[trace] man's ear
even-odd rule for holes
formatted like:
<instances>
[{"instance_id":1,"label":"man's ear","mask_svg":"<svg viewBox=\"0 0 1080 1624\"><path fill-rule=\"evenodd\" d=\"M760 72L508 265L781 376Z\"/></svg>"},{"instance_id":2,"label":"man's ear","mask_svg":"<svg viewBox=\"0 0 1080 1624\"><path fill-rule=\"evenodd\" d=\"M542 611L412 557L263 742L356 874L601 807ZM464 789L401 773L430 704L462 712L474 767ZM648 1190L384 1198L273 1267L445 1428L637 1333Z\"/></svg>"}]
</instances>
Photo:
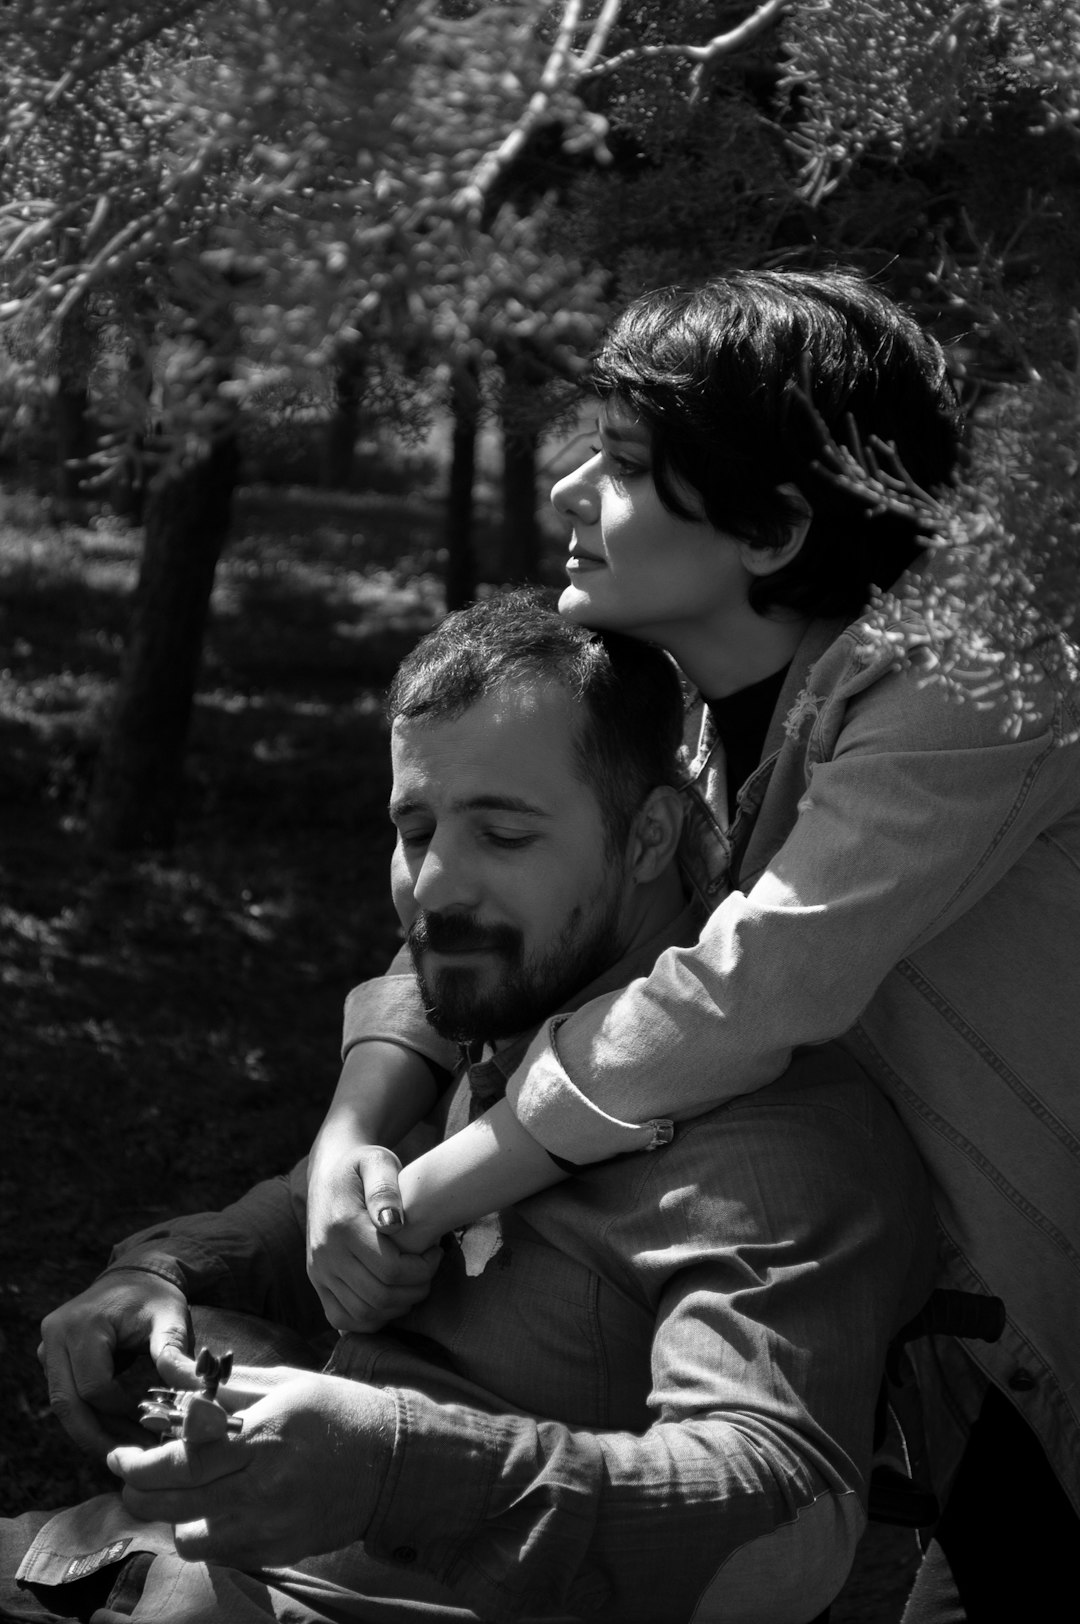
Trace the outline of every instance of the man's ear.
<instances>
[{"instance_id":1,"label":"man's ear","mask_svg":"<svg viewBox=\"0 0 1080 1624\"><path fill-rule=\"evenodd\" d=\"M683 802L679 792L670 786L658 786L651 791L635 816L629 837L628 852L631 875L637 884L646 884L659 877L674 857L681 831L683 819Z\"/></svg>"},{"instance_id":2,"label":"man's ear","mask_svg":"<svg viewBox=\"0 0 1080 1624\"><path fill-rule=\"evenodd\" d=\"M792 514L787 538L777 547L756 546L737 540L741 562L749 573L758 577L771 575L792 561L801 549L813 517L813 510L797 486L787 482L776 489L785 497Z\"/></svg>"}]
</instances>

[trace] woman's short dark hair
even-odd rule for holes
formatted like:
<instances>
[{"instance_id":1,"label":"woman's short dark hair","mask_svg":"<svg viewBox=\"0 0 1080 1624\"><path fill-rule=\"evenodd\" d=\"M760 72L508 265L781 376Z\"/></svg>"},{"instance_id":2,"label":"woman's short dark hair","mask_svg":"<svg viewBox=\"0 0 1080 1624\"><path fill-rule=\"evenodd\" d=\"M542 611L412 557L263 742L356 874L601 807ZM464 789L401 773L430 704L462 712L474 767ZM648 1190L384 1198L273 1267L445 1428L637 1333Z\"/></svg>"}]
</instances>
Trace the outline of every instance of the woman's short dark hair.
<instances>
[{"instance_id":1,"label":"woman's short dark hair","mask_svg":"<svg viewBox=\"0 0 1080 1624\"><path fill-rule=\"evenodd\" d=\"M699 516L756 547L777 547L786 539L798 510L778 487L794 484L814 511L801 551L790 563L752 583L750 603L760 613L781 606L809 615L856 614L874 585L887 588L922 550L915 523L891 511L874 515L868 502L841 488L817 467L822 449L821 422L837 443L847 444L852 423L864 445L872 438L893 444L907 474L927 491L940 490L953 476L960 448L960 417L942 349L900 308L853 272L785 271L725 274L695 288L668 288L642 295L615 321L591 367L591 385L600 398L614 398L647 424L652 434L652 471L659 497L669 511L686 518ZM701 507L689 507L677 487L697 495Z\"/></svg>"},{"instance_id":2,"label":"woman's short dark hair","mask_svg":"<svg viewBox=\"0 0 1080 1624\"><path fill-rule=\"evenodd\" d=\"M637 811L653 787L680 783L679 749L683 735L684 695L673 661L662 649L616 632L594 632L557 614L557 592L522 587L449 614L403 661L390 688L387 704L389 719L455 719L489 694L516 687L561 687L581 708L581 719L572 742L580 779L592 790L599 804L610 852L622 853Z\"/></svg>"}]
</instances>

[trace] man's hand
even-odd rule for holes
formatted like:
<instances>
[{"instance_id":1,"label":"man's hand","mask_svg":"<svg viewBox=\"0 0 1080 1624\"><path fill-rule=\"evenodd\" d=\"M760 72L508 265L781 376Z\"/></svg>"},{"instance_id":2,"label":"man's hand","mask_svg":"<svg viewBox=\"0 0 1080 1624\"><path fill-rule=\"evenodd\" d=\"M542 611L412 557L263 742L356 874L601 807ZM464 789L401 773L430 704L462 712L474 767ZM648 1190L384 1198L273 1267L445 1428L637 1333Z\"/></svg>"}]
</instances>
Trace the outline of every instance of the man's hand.
<instances>
[{"instance_id":1,"label":"man's hand","mask_svg":"<svg viewBox=\"0 0 1080 1624\"><path fill-rule=\"evenodd\" d=\"M180 1289L153 1274L134 1270L106 1274L80 1295L46 1316L42 1323L38 1356L46 1375L52 1409L68 1433L85 1450L103 1457L117 1442L146 1437L137 1423L137 1396L117 1378L138 1352L146 1350L166 1381L172 1381L172 1359L188 1355L191 1339L187 1302Z\"/></svg>"},{"instance_id":2,"label":"man's hand","mask_svg":"<svg viewBox=\"0 0 1080 1624\"><path fill-rule=\"evenodd\" d=\"M178 1554L189 1560L216 1561L246 1570L288 1564L362 1539L375 1507L393 1452L395 1408L392 1398L377 1389L329 1375L301 1373L282 1367L266 1370L240 1366L217 1398L229 1410L243 1409L243 1429L238 1435L194 1447L177 1441L146 1451L124 1446L111 1452L108 1467L124 1481L123 1502L134 1517L172 1522Z\"/></svg>"},{"instance_id":3,"label":"man's hand","mask_svg":"<svg viewBox=\"0 0 1080 1624\"><path fill-rule=\"evenodd\" d=\"M334 1155L328 1145L315 1150L310 1161L307 1203L307 1269L329 1323L340 1332L372 1332L398 1317L426 1296L442 1255L438 1245L415 1255L399 1248L391 1238L403 1215L398 1183L399 1160L392 1152L379 1146L361 1147L352 1144L346 1155Z\"/></svg>"}]
</instances>

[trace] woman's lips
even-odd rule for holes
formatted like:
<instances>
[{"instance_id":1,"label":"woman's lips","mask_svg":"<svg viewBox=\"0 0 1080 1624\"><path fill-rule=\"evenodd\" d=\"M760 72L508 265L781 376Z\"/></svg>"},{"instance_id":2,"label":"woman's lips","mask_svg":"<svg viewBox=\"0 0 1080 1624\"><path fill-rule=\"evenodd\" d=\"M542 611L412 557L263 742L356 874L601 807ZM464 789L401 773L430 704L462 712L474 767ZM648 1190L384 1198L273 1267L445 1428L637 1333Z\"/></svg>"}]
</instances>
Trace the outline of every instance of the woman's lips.
<instances>
[{"instance_id":1,"label":"woman's lips","mask_svg":"<svg viewBox=\"0 0 1080 1624\"><path fill-rule=\"evenodd\" d=\"M594 571L606 567L605 561L597 556L584 553L571 553L567 559L565 567L568 574L584 573Z\"/></svg>"}]
</instances>

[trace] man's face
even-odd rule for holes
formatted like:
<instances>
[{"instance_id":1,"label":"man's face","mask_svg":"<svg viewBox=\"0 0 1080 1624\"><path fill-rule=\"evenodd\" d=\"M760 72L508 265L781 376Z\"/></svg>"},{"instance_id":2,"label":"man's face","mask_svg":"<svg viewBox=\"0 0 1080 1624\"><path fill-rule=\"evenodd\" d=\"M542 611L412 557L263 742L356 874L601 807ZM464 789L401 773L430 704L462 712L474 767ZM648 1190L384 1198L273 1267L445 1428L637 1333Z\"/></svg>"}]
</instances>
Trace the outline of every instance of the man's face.
<instances>
[{"instance_id":1,"label":"man's face","mask_svg":"<svg viewBox=\"0 0 1080 1624\"><path fill-rule=\"evenodd\" d=\"M623 861L611 859L598 801L577 774L572 743L581 708L563 691L555 686L511 689L483 699L455 720L396 720L392 733L393 786L390 813L399 834L391 868L394 903L405 928L431 1022L445 1036L461 1041L504 1038L535 1025L622 955L624 908L631 890Z\"/></svg>"}]
</instances>

